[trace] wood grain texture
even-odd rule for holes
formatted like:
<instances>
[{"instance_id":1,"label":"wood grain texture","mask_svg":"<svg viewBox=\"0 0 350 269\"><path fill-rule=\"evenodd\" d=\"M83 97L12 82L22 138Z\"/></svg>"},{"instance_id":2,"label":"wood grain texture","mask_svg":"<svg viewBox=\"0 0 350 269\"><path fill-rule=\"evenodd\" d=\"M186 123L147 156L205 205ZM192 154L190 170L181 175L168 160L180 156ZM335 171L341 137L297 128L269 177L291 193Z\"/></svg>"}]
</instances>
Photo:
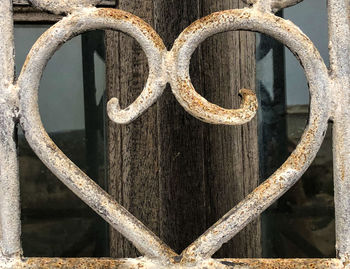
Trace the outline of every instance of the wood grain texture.
<instances>
[{"instance_id":1,"label":"wood grain texture","mask_svg":"<svg viewBox=\"0 0 350 269\"><path fill-rule=\"evenodd\" d=\"M159 171L158 162L157 107L153 106L139 119L128 125L117 125L110 122L108 136L109 162L109 174L111 194L125 207L157 234L159 233L159 186L158 177ZM141 48L134 40L122 33L107 32L107 40L114 40L107 44L107 66L111 66L107 76L107 83L110 95L119 98L122 108L133 102L143 88L148 74L146 58ZM132 11L152 25L152 12L147 12L153 9L153 4L151 0L141 1L120 1L118 8L128 11ZM138 255L135 248L118 233L111 231L111 252L113 256L134 256Z\"/></svg>"},{"instance_id":2,"label":"wood grain texture","mask_svg":"<svg viewBox=\"0 0 350 269\"><path fill-rule=\"evenodd\" d=\"M209 125L189 116L177 102L168 87L160 100L135 122L125 126L118 125L108 122L109 173L109 192L124 206L134 214L176 251L180 252L226 212L250 192L258 183L258 159L256 118L249 124L240 127L218 126ZM191 63L191 79L197 91L213 102L228 107L238 107L240 102L238 90L243 87L255 89L255 36L251 33L223 33L204 42L193 55ZM119 0L118 8L134 13L152 25L163 39L166 46L170 49L175 39L185 27L197 19L214 11L242 6L235 0L207 0L203 1L195 0L176 1L158 0ZM107 63L107 80L108 98L119 97L123 108L132 102L143 88L147 75L147 61L142 51L135 41L123 34L108 31L106 35ZM260 257L260 223L256 222L248 227L237 236L218 255L227 257ZM111 229L111 257L129 257L137 255L135 249L115 231Z\"/></svg>"},{"instance_id":3,"label":"wood grain texture","mask_svg":"<svg viewBox=\"0 0 350 269\"><path fill-rule=\"evenodd\" d=\"M242 126L226 126L206 125L205 134L205 165L207 172L207 192L210 205L207 209L208 219L208 224L212 224L238 203L258 185L259 178L257 140L257 118L255 117L251 122ZM255 34L246 32L225 32L208 39L201 45L201 86L205 91L205 97L215 103L227 108L238 108L241 101L237 92L242 88L255 89ZM248 226L228 243L216 254L220 257L260 257L260 225L258 221ZM201 15L204 16L216 11L243 7L242 3L232 0L205 0L200 2Z\"/></svg>"},{"instance_id":4,"label":"wood grain texture","mask_svg":"<svg viewBox=\"0 0 350 269\"><path fill-rule=\"evenodd\" d=\"M160 213L160 236L179 253L206 230L206 217L205 178L203 142L203 134L204 124L187 113L178 103L168 87L158 103L158 115L161 115L158 120L160 174L159 175L161 204ZM175 39L183 30L200 16L197 2L192 0L176 1L159 0L154 2L155 28L163 39L168 49L170 49ZM191 68L191 79L195 85L199 85L199 52L192 55Z\"/></svg>"}]
</instances>

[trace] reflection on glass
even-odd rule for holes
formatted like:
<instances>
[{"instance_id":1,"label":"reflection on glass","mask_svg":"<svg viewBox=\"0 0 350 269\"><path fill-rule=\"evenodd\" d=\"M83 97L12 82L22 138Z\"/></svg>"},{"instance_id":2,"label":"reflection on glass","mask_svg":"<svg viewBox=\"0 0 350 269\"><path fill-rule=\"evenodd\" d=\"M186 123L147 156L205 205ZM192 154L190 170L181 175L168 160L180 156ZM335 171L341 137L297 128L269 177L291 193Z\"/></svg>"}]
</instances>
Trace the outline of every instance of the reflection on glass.
<instances>
[{"instance_id":1,"label":"reflection on glass","mask_svg":"<svg viewBox=\"0 0 350 269\"><path fill-rule=\"evenodd\" d=\"M263 256L271 258L277 257L286 258L318 258L335 257L335 236L332 167L331 131L330 127L322 146L315 160L298 183L265 212L262 217L263 243ZM266 179L282 164L295 148L298 143L307 123L309 110L309 98L307 82L301 66L290 52L278 42L264 35L258 35L257 42L257 90L259 94L260 105L259 126L260 174L262 180ZM327 28L326 8L325 1L310 0L285 11L285 17L297 24L308 35L319 49L327 64L328 61L327 50L327 31L319 31L319 27Z\"/></svg>"},{"instance_id":2,"label":"reflection on glass","mask_svg":"<svg viewBox=\"0 0 350 269\"><path fill-rule=\"evenodd\" d=\"M49 62L45 70L40 84L39 97L40 114L45 128L53 140L64 153L77 165L101 186L105 186L104 122L103 117L104 95L104 33L100 31L93 31L73 39L65 44L55 54ZM108 256L107 224L56 178L41 162L34 154L25 140L23 134L19 130L19 152L21 191L22 221L22 241L25 256L78 257ZM16 70L17 76L28 52L33 44L50 25L16 25L15 30L16 62ZM94 65L96 54L98 58L98 65Z\"/></svg>"}]
</instances>

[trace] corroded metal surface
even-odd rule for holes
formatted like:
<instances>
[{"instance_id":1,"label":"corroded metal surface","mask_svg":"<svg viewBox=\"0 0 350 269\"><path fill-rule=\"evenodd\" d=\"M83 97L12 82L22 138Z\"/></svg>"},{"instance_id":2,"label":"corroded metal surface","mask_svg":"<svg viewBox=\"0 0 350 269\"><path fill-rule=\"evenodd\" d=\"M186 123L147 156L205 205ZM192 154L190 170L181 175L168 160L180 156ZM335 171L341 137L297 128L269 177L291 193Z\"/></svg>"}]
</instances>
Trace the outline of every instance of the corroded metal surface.
<instances>
[{"instance_id":1,"label":"corroded metal surface","mask_svg":"<svg viewBox=\"0 0 350 269\"><path fill-rule=\"evenodd\" d=\"M0 67L0 125L0 213L1 249L0 268L164 268L168 267L229 268L347 268L350 256L350 167L349 138L350 116L349 106L350 68L350 20L348 15L350 7L348 0L329 0L330 48L331 67L328 71L314 44L291 22L273 15L276 10L296 4L302 0L247 0L251 8L221 11L200 19L185 29L176 40L172 49L168 52L159 36L146 22L131 14L117 9L98 9L93 7L99 0L62 1L54 0L32 0L33 5L57 14L69 14L43 34L30 51L17 82L13 84L13 39L12 6L10 0L3 0L0 6L0 59L2 63ZM110 118L117 123L128 123L136 119L156 101L163 92L166 84L170 83L174 95L187 112L199 119L208 123L233 125L246 123L255 116L257 109L257 97L251 89L241 89L242 103L240 108L225 109L209 102L197 93L192 84L189 74L189 66L191 55L200 43L216 33L241 30L254 31L269 35L281 42L291 50L303 66L309 84L311 97L309 123L297 147L282 166L262 184L231 210L179 255L172 250L138 220L96 184L65 156L49 137L42 124L38 108L38 91L40 79L48 60L63 43L77 35L93 29L111 29L125 32L137 40L145 52L149 63L149 76L141 95L125 109L120 109L118 99L108 101L107 111ZM18 183L18 173L14 135L16 122L19 122L31 147L39 157L57 177L102 217L132 242L145 257L137 259L112 260L108 259L97 259L21 258ZM290 188L309 167L321 145L330 118L334 121L335 188L337 241L338 259L308 260L237 260L233 259L215 260L210 258L216 251Z\"/></svg>"},{"instance_id":2,"label":"corroded metal surface","mask_svg":"<svg viewBox=\"0 0 350 269\"><path fill-rule=\"evenodd\" d=\"M16 91L13 86L14 78L13 32L12 7L10 1L2 1L0 7L0 100L0 255L10 256L21 254L20 233L20 216L19 193L18 165L16 148L15 133L15 125L17 121L18 103Z\"/></svg>"},{"instance_id":3,"label":"corroded metal surface","mask_svg":"<svg viewBox=\"0 0 350 269\"><path fill-rule=\"evenodd\" d=\"M98 259L94 258L68 258L64 259L60 258L29 258L25 259L4 259L0 260L1 268L6 269L18 268L33 269L40 268L44 269L49 268L72 268L76 269L97 268L133 268L137 269L141 268L158 269L168 268L170 267L156 263L149 259L144 258L128 259L114 259L102 258ZM209 260L204 260L195 265L195 268L215 268L248 269L307 269L311 268L316 269L325 269L323 268L337 269L346 268L340 260L336 259L292 259L288 260L284 259L222 259L218 260L214 259L207 259ZM180 264L174 264L169 266L174 269L179 268L194 268L189 266L184 266Z\"/></svg>"},{"instance_id":4,"label":"corroded metal surface","mask_svg":"<svg viewBox=\"0 0 350 269\"><path fill-rule=\"evenodd\" d=\"M257 5L255 6L266 10L276 12L281 9L289 7L297 4L303 1L304 0L243 0L245 3L253 5Z\"/></svg>"},{"instance_id":5,"label":"corroded metal surface","mask_svg":"<svg viewBox=\"0 0 350 269\"><path fill-rule=\"evenodd\" d=\"M152 52L154 47L162 48L163 44L157 34L151 31L149 26L136 17L127 12L111 9L99 9L91 8L77 14L73 13L59 22L42 35L33 47L26 60L16 85L19 92L20 104L20 123L27 139L34 151L56 176L84 201L116 229L132 242L139 251L147 256L161 259L167 261L176 254L139 221L113 199L61 152L47 134L40 119L37 99L39 83L44 68L49 59L62 43L83 32L93 29L113 29L125 31L137 39L148 55Z\"/></svg>"},{"instance_id":6,"label":"corroded metal surface","mask_svg":"<svg viewBox=\"0 0 350 269\"><path fill-rule=\"evenodd\" d=\"M102 1L103 0L30 0L31 3L36 7L40 9L49 11L55 14L68 13L69 13L77 9L87 7L91 7L96 5Z\"/></svg>"},{"instance_id":7,"label":"corroded metal surface","mask_svg":"<svg viewBox=\"0 0 350 269\"><path fill-rule=\"evenodd\" d=\"M198 43L210 35L225 30L252 30L271 35L291 49L294 54L298 56L306 73L310 88L311 104L309 124L304 133L296 149L286 161L273 175L257 188L241 202L208 230L183 252L184 258L192 261L195 257L208 258L218 250L222 244L229 240L292 186L309 166L316 154L322 142L329 116L328 105L329 101L328 90L328 76L327 69L320 55L309 39L293 24L270 14L266 14L254 9L245 9L241 10L230 10L212 14L194 23L186 29L175 43L174 48L179 41L183 43L183 48L187 48L188 52L178 52L180 58L178 62L182 63L187 60L187 55L193 51ZM183 35L188 36L187 42L182 41Z\"/></svg>"},{"instance_id":8,"label":"corroded metal surface","mask_svg":"<svg viewBox=\"0 0 350 269\"><path fill-rule=\"evenodd\" d=\"M350 16L350 1L329 0L328 12L330 20L329 26L330 42L329 40L330 56L330 62L332 86L331 88L334 101L332 116L334 122L333 139L333 146L335 201L336 235L336 247L339 257L346 260L350 260L350 164L350 153L349 149L350 145L350 72Z\"/></svg>"}]
</instances>

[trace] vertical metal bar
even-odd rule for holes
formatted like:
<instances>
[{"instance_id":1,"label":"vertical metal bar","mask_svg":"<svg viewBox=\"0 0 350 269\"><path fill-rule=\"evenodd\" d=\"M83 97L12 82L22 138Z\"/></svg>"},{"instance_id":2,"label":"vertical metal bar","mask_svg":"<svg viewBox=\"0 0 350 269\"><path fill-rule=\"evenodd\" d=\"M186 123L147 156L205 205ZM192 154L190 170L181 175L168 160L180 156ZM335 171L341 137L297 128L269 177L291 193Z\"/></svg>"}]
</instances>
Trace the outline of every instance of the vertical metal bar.
<instances>
[{"instance_id":1,"label":"vertical metal bar","mask_svg":"<svg viewBox=\"0 0 350 269\"><path fill-rule=\"evenodd\" d=\"M12 7L12 0L0 0L0 36L1 40L0 49L1 47L0 56L1 63L0 68L0 80L2 91L3 92L5 87L6 88L13 83L14 74L14 70L13 47L14 49L13 40L13 30Z\"/></svg>"},{"instance_id":2,"label":"vertical metal bar","mask_svg":"<svg viewBox=\"0 0 350 269\"><path fill-rule=\"evenodd\" d=\"M98 104L96 100L95 66L94 57L94 53L98 50L97 46L102 47L99 43L104 43L104 32L100 31L93 31L81 34L82 46L83 80L84 90L84 103L85 125L86 156L87 168L87 175L97 183L104 189L106 189L105 178L104 176L99 175L99 154L101 154L102 149L98 150L99 130L99 120L102 121L103 119L99 117L99 113ZM109 256L108 245L108 224L102 219L96 216L97 227L95 227L96 231L97 245L94 255L98 256ZM100 52L103 53L104 48L100 48Z\"/></svg>"},{"instance_id":3,"label":"vertical metal bar","mask_svg":"<svg viewBox=\"0 0 350 269\"><path fill-rule=\"evenodd\" d=\"M13 87L14 75L14 54L13 33L12 0L0 0L0 38L1 42L0 47L0 141L0 237L1 251L3 256L11 256L21 253L20 236L20 216L19 193L18 166L16 145L17 95Z\"/></svg>"},{"instance_id":4,"label":"vertical metal bar","mask_svg":"<svg viewBox=\"0 0 350 269\"><path fill-rule=\"evenodd\" d=\"M333 139L334 168L335 202L336 234L336 244L337 254L339 258L346 259L350 259L350 162L350 21L349 17L350 11L350 4L349 0L328 0L329 28L330 41L329 39L332 87L335 111L333 113L334 120Z\"/></svg>"},{"instance_id":5,"label":"vertical metal bar","mask_svg":"<svg viewBox=\"0 0 350 269\"><path fill-rule=\"evenodd\" d=\"M87 153L86 155L88 167L87 170L87 175L93 179L98 183L98 163L97 159L98 149L98 145L97 141L98 137L98 108L96 100L95 72L94 67L95 67L94 60L94 40L92 39L95 33L93 32L89 32L81 35L82 43L82 50L83 72L84 96L84 103L85 125L85 133Z\"/></svg>"}]
</instances>

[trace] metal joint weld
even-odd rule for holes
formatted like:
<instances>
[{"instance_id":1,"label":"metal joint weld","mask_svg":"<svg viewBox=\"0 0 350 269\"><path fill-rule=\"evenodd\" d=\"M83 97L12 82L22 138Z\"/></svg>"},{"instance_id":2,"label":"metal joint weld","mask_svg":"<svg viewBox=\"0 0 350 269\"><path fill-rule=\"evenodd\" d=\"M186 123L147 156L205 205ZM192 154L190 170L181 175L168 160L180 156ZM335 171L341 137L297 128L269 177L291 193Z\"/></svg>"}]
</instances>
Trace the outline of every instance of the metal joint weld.
<instances>
[{"instance_id":1,"label":"metal joint weld","mask_svg":"<svg viewBox=\"0 0 350 269\"><path fill-rule=\"evenodd\" d=\"M299 3L303 1L304 0L242 0L247 4L254 6L252 7L263 12L270 12L275 13L282 9L290 7Z\"/></svg>"}]
</instances>

